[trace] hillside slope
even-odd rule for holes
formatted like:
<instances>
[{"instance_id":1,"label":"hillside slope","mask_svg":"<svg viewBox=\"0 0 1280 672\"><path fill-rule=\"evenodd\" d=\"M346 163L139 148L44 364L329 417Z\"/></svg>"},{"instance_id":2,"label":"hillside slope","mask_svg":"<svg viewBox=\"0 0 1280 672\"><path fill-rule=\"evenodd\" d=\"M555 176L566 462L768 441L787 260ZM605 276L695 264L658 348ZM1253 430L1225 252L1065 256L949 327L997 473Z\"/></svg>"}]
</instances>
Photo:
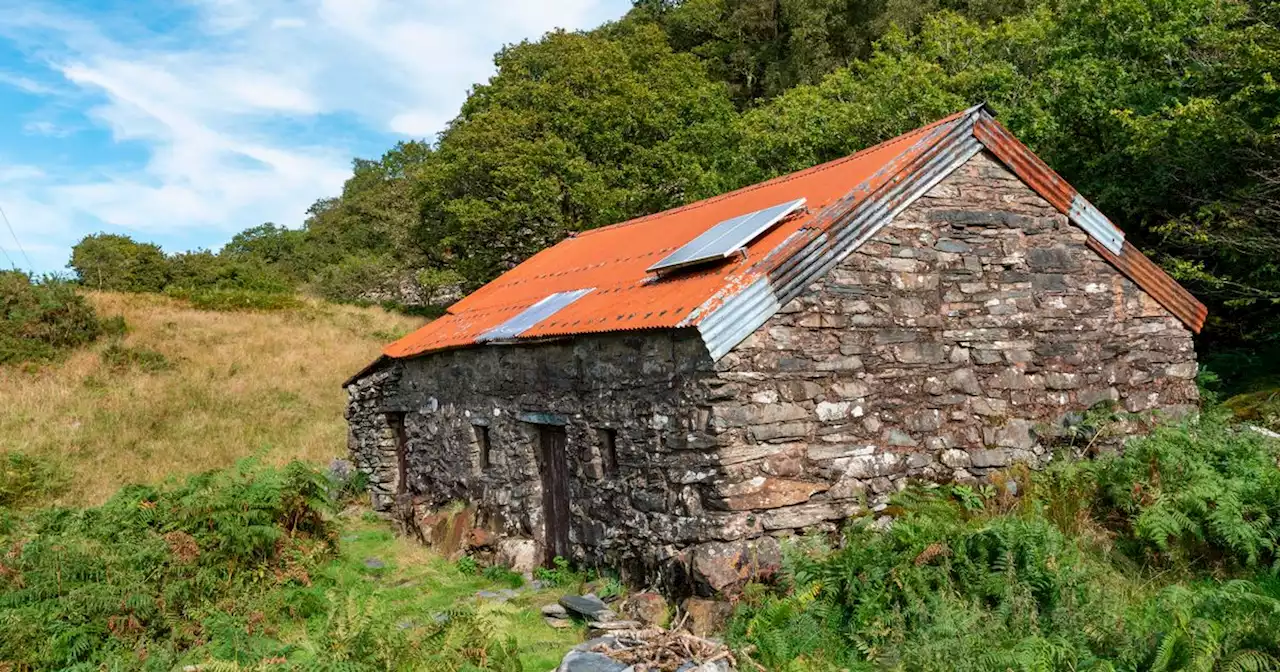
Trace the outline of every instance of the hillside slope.
<instances>
[{"instance_id":1,"label":"hillside slope","mask_svg":"<svg viewBox=\"0 0 1280 672\"><path fill-rule=\"evenodd\" d=\"M300 309L264 313L202 311L160 295L96 293L90 299L103 317L123 316L129 330L120 343L108 338L62 362L37 368L0 366L0 450L47 457L64 466L73 480L61 503L85 505L101 503L126 482L149 482L229 465L251 453L273 465L293 460L322 461L345 454L342 380L377 356L381 345L420 325L422 321L374 309L309 301Z\"/></svg>"}]
</instances>

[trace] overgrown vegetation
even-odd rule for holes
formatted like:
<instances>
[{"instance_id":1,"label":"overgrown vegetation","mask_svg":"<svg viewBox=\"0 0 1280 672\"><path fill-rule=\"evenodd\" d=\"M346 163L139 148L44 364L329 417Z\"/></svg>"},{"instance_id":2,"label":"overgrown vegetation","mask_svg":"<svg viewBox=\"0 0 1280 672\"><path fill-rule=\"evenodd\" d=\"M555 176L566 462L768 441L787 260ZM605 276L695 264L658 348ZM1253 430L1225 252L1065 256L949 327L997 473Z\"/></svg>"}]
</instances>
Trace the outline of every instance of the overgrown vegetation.
<instances>
[{"instance_id":1,"label":"overgrown vegetation","mask_svg":"<svg viewBox=\"0 0 1280 672\"><path fill-rule=\"evenodd\" d=\"M87 236L74 246L68 267L74 271L81 285L92 289L131 292L163 292L205 310L277 310L297 307L302 304L294 297L296 283L262 259L239 256L233 253L215 254L204 250L167 255L155 244L136 242L128 236L102 233Z\"/></svg>"},{"instance_id":2,"label":"overgrown vegetation","mask_svg":"<svg viewBox=\"0 0 1280 672\"><path fill-rule=\"evenodd\" d=\"M0 510L29 508L41 504L64 491L68 484L68 479L65 471L52 461L46 458L33 457L20 452L8 451L0 453Z\"/></svg>"},{"instance_id":3,"label":"overgrown vegetation","mask_svg":"<svg viewBox=\"0 0 1280 672\"><path fill-rule=\"evenodd\" d=\"M1280 668L1280 584L1276 542L1280 532L1279 443L1225 423L1220 414L1211 414L1198 422L1161 428L1147 438L1132 442L1122 456L1059 464L1042 474L1012 473L983 491L961 486L909 490L893 503L898 516L885 532L867 524L851 528L837 551L812 538L790 548L781 592L754 586L733 624L732 636L740 645L753 644L758 659L771 669L1250 670Z\"/></svg>"},{"instance_id":4,"label":"overgrown vegetation","mask_svg":"<svg viewBox=\"0 0 1280 672\"><path fill-rule=\"evenodd\" d=\"M386 342L419 326L421 321L370 307L338 306L307 299L289 311L210 312L159 294L92 293L77 302L103 316L109 332L97 343L68 352L56 366L0 366L0 452L12 451L60 466L76 485L55 495L62 504L100 504L124 484L134 482L158 483L169 477L228 466L249 454L260 454L266 463L279 465L295 458L324 464L345 446L344 379L374 359ZM73 297L72 287L60 284L58 291Z\"/></svg>"},{"instance_id":5,"label":"overgrown vegetation","mask_svg":"<svg viewBox=\"0 0 1280 672\"><path fill-rule=\"evenodd\" d=\"M170 670L193 664L215 669L258 669L276 665L296 669L390 670L520 670L524 662L545 665L541 642L560 648L563 636L544 627L521 648L514 635L527 635L528 627L514 623L512 613L466 604L465 595L486 583L446 573L426 562L412 574L385 583L358 558L371 542L387 552L389 534L337 519L326 476L299 462L275 470L245 461L232 469L197 475L178 485L126 487L100 507L89 509L50 509L27 514L0 534L0 545L10 550L0 560L0 665L20 669L115 669ZM434 594L424 595L419 583L430 578L450 583L426 587ZM340 535L352 539L351 548L343 548Z\"/></svg>"},{"instance_id":6,"label":"overgrown vegetation","mask_svg":"<svg viewBox=\"0 0 1280 672\"><path fill-rule=\"evenodd\" d=\"M95 341L102 333L104 328L93 309L70 283L54 278L36 280L23 273L15 271L0 271L0 365L28 361L45 361L57 358L74 348Z\"/></svg>"}]
</instances>

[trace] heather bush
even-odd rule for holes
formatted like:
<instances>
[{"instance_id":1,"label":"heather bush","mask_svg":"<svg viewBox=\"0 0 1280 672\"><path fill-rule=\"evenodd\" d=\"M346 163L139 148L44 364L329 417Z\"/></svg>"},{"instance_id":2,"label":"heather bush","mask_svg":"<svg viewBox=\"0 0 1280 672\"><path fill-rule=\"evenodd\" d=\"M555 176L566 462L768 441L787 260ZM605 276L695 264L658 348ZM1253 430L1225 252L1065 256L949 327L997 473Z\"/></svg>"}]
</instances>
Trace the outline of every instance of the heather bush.
<instances>
[{"instance_id":1,"label":"heather bush","mask_svg":"<svg viewBox=\"0 0 1280 672\"><path fill-rule=\"evenodd\" d=\"M70 283L53 277L36 280L24 273L13 271L0 271L0 364L28 361L45 361L57 358L69 350L96 340L104 329L94 310Z\"/></svg>"}]
</instances>

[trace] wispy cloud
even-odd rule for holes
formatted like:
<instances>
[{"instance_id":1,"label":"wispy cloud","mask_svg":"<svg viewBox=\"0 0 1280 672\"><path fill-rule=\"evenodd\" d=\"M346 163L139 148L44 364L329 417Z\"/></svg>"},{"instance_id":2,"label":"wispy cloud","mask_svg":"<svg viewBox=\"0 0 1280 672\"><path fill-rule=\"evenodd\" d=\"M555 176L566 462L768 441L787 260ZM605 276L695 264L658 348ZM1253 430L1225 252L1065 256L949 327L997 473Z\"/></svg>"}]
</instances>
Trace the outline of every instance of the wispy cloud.
<instances>
[{"instance_id":1,"label":"wispy cloud","mask_svg":"<svg viewBox=\"0 0 1280 672\"><path fill-rule=\"evenodd\" d=\"M353 154L389 145L397 136L429 137L454 116L469 87L492 73L492 53L505 43L536 37L555 27L584 28L621 15L627 0L310 0L270 2L243 0L191 0L176 14L167 3L155 4L157 20L144 25L131 18L147 12L83 16L55 2L0 4L0 38L21 50L38 69L29 73L0 62L0 84L36 98L55 99L75 114L27 120L26 131L57 139L60 132L86 127L108 133L110 147L141 149L144 159L125 161L111 154L44 167L41 156L10 157L43 172L27 176L19 193L0 180L0 204L24 217L56 223L46 227L30 225L21 233L54 250L97 228L119 228L162 239L172 247L212 246L237 230L268 220L297 225L311 201L338 192ZM72 132L56 142L73 144L81 134ZM0 177L7 167L0 156Z\"/></svg>"}]
</instances>

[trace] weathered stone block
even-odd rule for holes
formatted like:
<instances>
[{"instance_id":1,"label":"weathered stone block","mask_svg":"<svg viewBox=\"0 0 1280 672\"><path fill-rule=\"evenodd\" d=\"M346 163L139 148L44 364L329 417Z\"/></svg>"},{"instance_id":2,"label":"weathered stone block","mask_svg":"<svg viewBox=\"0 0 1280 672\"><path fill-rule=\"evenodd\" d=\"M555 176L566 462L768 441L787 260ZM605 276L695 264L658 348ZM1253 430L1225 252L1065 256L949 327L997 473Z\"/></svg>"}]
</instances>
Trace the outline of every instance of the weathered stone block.
<instances>
[{"instance_id":1,"label":"weathered stone block","mask_svg":"<svg viewBox=\"0 0 1280 672\"><path fill-rule=\"evenodd\" d=\"M829 486L825 483L764 476L759 476L746 481L722 485L718 489L720 505L727 509L736 511L762 509L771 509L807 501L815 494L826 490Z\"/></svg>"},{"instance_id":2,"label":"weathered stone block","mask_svg":"<svg viewBox=\"0 0 1280 672\"><path fill-rule=\"evenodd\" d=\"M770 536L746 541L702 544L694 549L692 556L692 574L700 594L709 595L719 593L738 586L749 580L769 576L781 569L781 551L777 540Z\"/></svg>"}]
</instances>

